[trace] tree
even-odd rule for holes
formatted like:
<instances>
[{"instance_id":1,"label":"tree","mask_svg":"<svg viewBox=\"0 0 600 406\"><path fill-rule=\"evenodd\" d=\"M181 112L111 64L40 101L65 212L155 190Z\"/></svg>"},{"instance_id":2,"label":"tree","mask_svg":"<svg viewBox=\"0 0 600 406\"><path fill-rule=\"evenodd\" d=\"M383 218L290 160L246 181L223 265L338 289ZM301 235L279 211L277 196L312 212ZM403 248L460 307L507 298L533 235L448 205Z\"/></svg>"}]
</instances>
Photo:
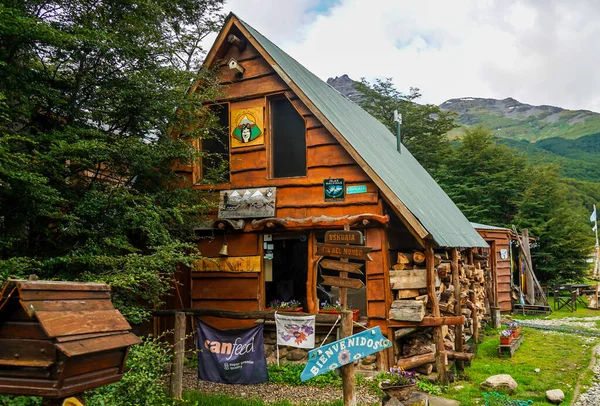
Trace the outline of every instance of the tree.
<instances>
[{"instance_id":1,"label":"tree","mask_svg":"<svg viewBox=\"0 0 600 406\"><path fill-rule=\"evenodd\" d=\"M509 226L519 209L519 205L527 185L528 164L525 159L506 146L497 144L491 131L481 126L470 128L465 128L459 144L447 157L443 169L439 171L438 182L466 216L472 221L487 224Z\"/></svg>"},{"instance_id":2,"label":"tree","mask_svg":"<svg viewBox=\"0 0 600 406\"><path fill-rule=\"evenodd\" d=\"M518 227L529 229L531 235L537 239L536 248L532 250L532 259L536 273L541 280L559 283L570 281L582 281L590 267L586 260L593 248L594 241L588 228L589 222L587 218L589 213L582 211L579 205L569 202L568 186L559 178L559 167L552 165L537 165L531 173L528 186L523 195L519 208L519 212L515 217L515 223Z\"/></svg>"},{"instance_id":3,"label":"tree","mask_svg":"<svg viewBox=\"0 0 600 406\"><path fill-rule=\"evenodd\" d=\"M211 206L173 167L174 163L190 164L201 157L190 140L208 135L215 119L201 102L212 99L218 92L212 73L204 70L200 73L201 85L194 94L187 94L202 54L198 39L215 28L222 21L220 0L150 0L142 2L111 0L92 2L81 0L66 1L14 0L0 4L0 278L23 277L35 272L40 278L107 282L113 287L115 305L132 321L139 321L149 314L143 306L156 305L169 289L171 277L180 263L189 264L194 258L194 228ZM184 128L186 137L172 137Z\"/></svg>"},{"instance_id":4,"label":"tree","mask_svg":"<svg viewBox=\"0 0 600 406\"><path fill-rule=\"evenodd\" d=\"M393 84L390 77L384 80L377 79L373 85L363 78L357 85L357 90L361 91L360 106L389 128L392 133L396 135L396 124L393 119L395 110L402 114L402 122L401 131L403 143L422 165L435 177L435 173L442 163L446 155L450 153L450 146L446 133L456 127L454 113L441 110L438 106L431 104L418 105L415 101L422 96L417 88L410 88L410 94L406 95L398 91Z\"/></svg>"}]
</instances>

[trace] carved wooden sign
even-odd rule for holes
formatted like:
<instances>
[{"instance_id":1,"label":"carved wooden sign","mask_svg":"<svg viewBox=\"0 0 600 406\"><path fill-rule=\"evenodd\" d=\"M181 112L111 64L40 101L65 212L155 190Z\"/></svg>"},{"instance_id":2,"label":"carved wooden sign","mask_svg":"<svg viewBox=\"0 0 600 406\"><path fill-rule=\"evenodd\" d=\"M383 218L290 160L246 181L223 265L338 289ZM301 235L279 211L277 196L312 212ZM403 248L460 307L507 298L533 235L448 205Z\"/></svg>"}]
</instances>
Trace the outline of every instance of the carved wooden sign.
<instances>
[{"instance_id":1,"label":"carved wooden sign","mask_svg":"<svg viewBox=\"0 0 600 406\"><path fill-rule=\"evenodd\" d=\"M326 285L339 287L344 288L359 289L365 285L360 279L343 277L337 277L325 275L322 275L323 279L322 284Z\"/></svg>"},{"instance_id":2,"label":"carved wooden sign","mask_svg":"<svg viewBox=\"0 0 600 406\"><path fill-rule=\"evenodd\" d=\"M269 187L267 188L255 188L221 191L219 204L218 217L222 219L243 218L250 218L271 217L275 216L276 187Z\"/></svg>"},{"instance_id":3,"label":"carved wooden sign","mask_svg":"<svg viewBox=\"0 0 600 406\"><path fill-rule=\"evenodd\" d=\"M349 258L361 260L371 260L371 257L367 254L371 251L372 247L358 246L345 245L335 244L321 243L317 243L317 255L328 256L340 258Z\"/></svg>"},{"instance_id":4,"label":"carved wooden sign","mask_svg":"<svg viewBox=\"0 0 600 406\"><path fill-rule=\"evenodd\" d=\"M360 269L364 264L346 262L342 262L335 260L326 259L319 262L320 266L325 269L343 272L358 274L362 275L364 273Z\"/></svg>"},{"instance_id":5,"label":"carved wooden sign","mask_svg":"<svg viewBox=\"0 0 600 406\"><path fill-rule=\"evenodd\" d=\"M327 231L325 234L325 243L342 244L349 244L364 245L364 240L363 235L360 231L356 230L341 230L337 231Z\"/></svg>"}]
</instances>

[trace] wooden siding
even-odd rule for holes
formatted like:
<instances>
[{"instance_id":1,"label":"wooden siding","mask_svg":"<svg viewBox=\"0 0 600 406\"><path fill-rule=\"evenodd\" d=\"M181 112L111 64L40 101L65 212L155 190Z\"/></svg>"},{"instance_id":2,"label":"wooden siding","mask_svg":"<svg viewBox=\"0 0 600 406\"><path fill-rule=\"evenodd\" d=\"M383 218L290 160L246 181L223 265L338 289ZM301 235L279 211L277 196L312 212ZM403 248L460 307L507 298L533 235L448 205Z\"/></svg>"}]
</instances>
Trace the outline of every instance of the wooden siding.
<instances>
[{"instance_id":1,"label":"wooden siding","mask_svg":"<svg viewBox=\"0 0 600 406\"><path fill-rule=\"evenodd\" d=\"M500 252L503 249L507 249L510 255L510 230L477 230L480 235L487 241L495 241L496 250L495 255L497 267L496 272L496 288L498 295L498 302L501 312L509 312L512 310L511 295L511 278L510 257L505 260L501 259Z\"/></svg>"}]
</instances>

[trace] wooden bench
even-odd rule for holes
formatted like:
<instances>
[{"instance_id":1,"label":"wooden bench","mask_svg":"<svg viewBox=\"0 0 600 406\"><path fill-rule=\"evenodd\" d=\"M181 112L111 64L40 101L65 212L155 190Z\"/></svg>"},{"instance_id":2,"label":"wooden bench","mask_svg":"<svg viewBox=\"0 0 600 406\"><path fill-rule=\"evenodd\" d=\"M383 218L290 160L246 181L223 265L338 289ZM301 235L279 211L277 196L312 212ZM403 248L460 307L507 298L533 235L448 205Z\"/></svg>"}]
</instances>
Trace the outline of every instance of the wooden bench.
<instances>
[{"instance_id":1,"label":"wooden bench","mask_svg":"<svg viewBox=\"0 0 600 406\"><path fill-rule=\"evenodd\" d=\"M523 334L520 334L517 338L512 340L510 344L505 344L507 345L500 344L498 348L498 356L501 357L507 354L510 358L511 357L513 356L515 351L517 350L524 339Z\"/></svg>"}]
</instances>

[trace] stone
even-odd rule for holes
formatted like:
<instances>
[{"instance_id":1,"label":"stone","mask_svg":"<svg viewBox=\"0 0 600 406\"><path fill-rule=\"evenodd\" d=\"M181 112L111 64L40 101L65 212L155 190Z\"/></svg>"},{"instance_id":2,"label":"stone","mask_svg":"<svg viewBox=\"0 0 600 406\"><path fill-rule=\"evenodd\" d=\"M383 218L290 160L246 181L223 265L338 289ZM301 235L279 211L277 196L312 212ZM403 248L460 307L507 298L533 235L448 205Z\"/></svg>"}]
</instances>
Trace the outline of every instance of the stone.
<instances>
[{"instance_id":1,"label":"stone","mask_svg":"<svg viewBox=\"0 0 600 406\"><path fill-rule=\"evenodd\" d=\"M455 391L459 391L465 388L463 387L465 386L460 385L456 385L455 387L454 385L454 389Z\"/></svg>"},{"instance_id":2,"label":"stone","mask_svg":"<svg viewBox=\"0 0 600 406\"><path fill-rule=\"evenodd\" d=\"M512 392L517 389L518 385L516 381L508 374L501 374L497 375L491 376L486 379L486 381L481 384L482 387L487 388L494 390L503 389L509 391L507 392Z\"/></svg>"},{"instance_id":3,"label":"stone","mask_svg":"<svg viewBox=\"0 0 600 406\"><path fill-rule=\"evenodd\" d=\"M559 404L564 401L565 396L562 390L558 389L552 389L554 390L550 390L546 391L546 397L549 402L555 404Z\"/></svg>"},{"instance_id":4,"label":"stone","mask_svg":"<svg viewBox=\"0 0 600 406\"><path fill-rule=\"evenodd\" d=\"M536 368L534 371L537 373L540 373L541 371L541 369L540 368Z\"/></svg>"},{"instance_id":5,"label":"stone","mask_svg":"<svg viewBox=\"0 0 600 406\"><path fill-rule=\"evenodd\" d=\"M307 357L307 353L305 350L299 349L295 349L287 353L286 358L291 361L298 361L302 360Z\"/></svg>"}]
</instances>

